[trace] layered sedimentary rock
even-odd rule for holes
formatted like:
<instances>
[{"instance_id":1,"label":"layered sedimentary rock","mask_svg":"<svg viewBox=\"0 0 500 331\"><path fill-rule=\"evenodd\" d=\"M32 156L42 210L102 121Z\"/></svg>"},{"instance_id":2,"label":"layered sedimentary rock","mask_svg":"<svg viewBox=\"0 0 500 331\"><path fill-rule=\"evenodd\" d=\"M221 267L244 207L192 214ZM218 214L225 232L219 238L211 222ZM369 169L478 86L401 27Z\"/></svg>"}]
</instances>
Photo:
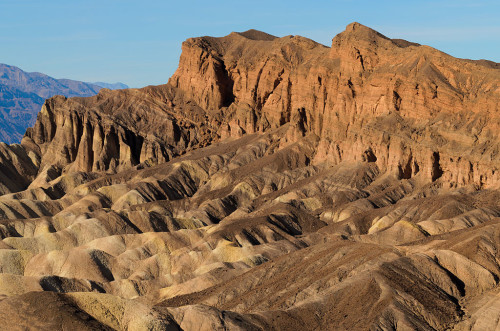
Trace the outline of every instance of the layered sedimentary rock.
<instances>
[{"instance_id":1,"label":"layered sedimentary rock","mask_svg":"<svg viewBox=\"0 0 500 331\"><path fill-rule=\"evenodd\" d=\"M313 134L319 137L320 144L312 162L374 161L382 171L395 172L402 178L409 178L418 174L425 180L433 181L442 176L453 187L471 184L481 187L495 186L499 178L495 163L498 157L498 143L495 133L498 127L497 111L499 106L498 63L457 59L429 47L398 40L392 40L358 23L353 23L333 39L331 49L299 36L278 38L256 31L233 33L223 38L201 37L185 41L178 69L167 85L142 89L113 92L106 90L91 99L65 99L58 97L48 100L42 109L34 129L28 131L24 144L37 152L45 165L44 158L50 159L49 163L84 171L122 170L151 158L162 162L191 148L206 145L221 138L238 137L246 133L263 132L290 122L297 127L298 135Z\"/></svg>"},{"instance_id":2,"label":"layered sedimentary rock","mask_svg":"<svg viewBox=\"0 0 500 331\"><path fill-rule=\"evenodd\" d=\"M114 172L131 168L147 160L157 163L166 161L190 148L196 147L205 143L210 131L203 122L205 121L204 111L196 105L191 105L182 98L182 93L177 93L169 86L147 87L140 90L123 90L117 91L103 90L93 98L71 98L57 97L47 100L40 113L34 128L28 130L22 144L28 149L34 150L40 157L40 167L57 166L66 172L79 171L109 171Z\"/></svg>"},{"instance_id":3,"label":"layered sedimentary rock","mask_svg":"<svg viewBox=\"0 0 500 331\"><path fill-rule=\"evenodd\" d=\"M172 85L184 90L204 108L214 110L229 106L224 115L233 117L227 124L227 131L232 135L274 128L290 121L298 122L304 132L312 132L322 139L315 161L320 162L360 161L370 156L381 169L401 172L401 177L409 177L421 171L427 179L435 180L442 175L453 187L473 183L480 186L498 185L498 173L494 164L498 159L498 141L495 137L499 127L498 116L500 93L498 64L485 61L473 61L457 59L432 48L399 40L392 40L358 23L353 23L333 39L331 49L299 36L276 38L257 32L233 33L223 38L195 38L185 41L178 70L170 80Z\"/></svg>"},{"instance_id":4,"label":"layered sedimentary rock","mask_svg":"<svg viewBox=\"0 0 500 331\"><path fill-rule=\"evenodd\" d=\"M7 328L60 329L200 330L225 329L441 330L483 330L498 327L500 202L497 181L500 64L457 59L426 46L388 38L355 22L334 38L330 48L296 35L279 38L253 30L220 38L202 37L185 41L178 69L167 85L119 91L104 90L91 98L52 98L46 101L34 127L28 130L21 145L1 145L0 210L0 315Z\"/></svg>"}]
</instances>

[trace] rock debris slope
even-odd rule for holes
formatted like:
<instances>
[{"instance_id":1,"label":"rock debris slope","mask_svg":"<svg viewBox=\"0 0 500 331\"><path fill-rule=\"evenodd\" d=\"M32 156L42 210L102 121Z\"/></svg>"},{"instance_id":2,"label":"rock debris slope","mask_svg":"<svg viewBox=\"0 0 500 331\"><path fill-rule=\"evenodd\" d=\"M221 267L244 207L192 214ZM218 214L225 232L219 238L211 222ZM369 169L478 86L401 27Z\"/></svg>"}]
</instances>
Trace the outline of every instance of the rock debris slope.
<instances>
[{"instance_id":1,"label":"rock debris slope","mask_svg":"<svg viewBox=\"0 0 500 331\"><path fill-rule=\"evenodd\" d=\"M118 91L103 90L92 98L52 98L46 101L33 128L28 130L20 145L1 145L0 196L0 316L8 329L233 330L290 329L345 330L481 330L497 328L499 318L500 237L499 144L500 64L490 62L457 59L434 49L402 40L390 39L356 22L333 38L331 49L299 36L276 37L253 30L220 38L204 37L184 41L179 67L166 85Z\"/></svg>"}]
</instances>

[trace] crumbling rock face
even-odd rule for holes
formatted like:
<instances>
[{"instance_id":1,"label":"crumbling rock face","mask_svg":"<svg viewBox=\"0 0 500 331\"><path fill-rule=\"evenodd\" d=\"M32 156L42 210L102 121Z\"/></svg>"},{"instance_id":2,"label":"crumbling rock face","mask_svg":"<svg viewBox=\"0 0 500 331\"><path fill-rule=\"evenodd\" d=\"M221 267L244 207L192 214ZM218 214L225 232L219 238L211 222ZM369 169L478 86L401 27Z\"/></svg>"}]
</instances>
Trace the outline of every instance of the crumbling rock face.
<instances>
[{"instance_id":1,"label":"crumbling rock face","mask_svg":"<svg viewBox=\"0 0 500 331\"><path fill-rule=\"evenodd\" d=\"M498 190L499 65L490 62L455 59L432 48L386 37L355 22L333 39L331 49L299 36L276 37L254 30L219 38L205 37L186 40L177 72L166 85L118 91L103 90L91 98L54 97L46 101L34 128L28 130L21 145L0 145L0 314L5 328L159 330L281 330L285 329L380 330L483 330L497 327L500 268L500 196Z\"/></svg>"},{"instance_id":2,"label":"crumbling rock face","mask_svg":"<svg viewBox=\"0 0 500 331\"><path fill-rule=\"evenodd\" d=\"M441 178L451 187L473 184L479 187L493 187L498 184L499 174L495 165L499 149L496 137L499 121L494 115L497 110L500 91L498 68L483 62L457 59L426 46L390 39L358 23L353 23L333 39L331 49L299 36L278 38L256 31L234 33L222 38L205 37L188 39L184 44L178 69L167 85L136 90L110 91L105 89L95 97L66 99L57 96L46 102L33 129L28 130L22 146L39 156L41 169L48 165L56 165L66 171L94 171L115 172L136 166L147 161L153 164L164 162L193 148L204 146L220 139L277 128L290 121L296 129L286 134L289 142L311 132L321 139L313 159L314 164L366 160L365 151L369 150L380 169L407 178L417 175L427 182Z\"/></svg>"},{"instance_id":3,"label":"crumbling rock face","mask_svg":"<svg viewBox=\"0 0 500 331\"><path fill-rule=\"evenodd\" d=\"M493 115L498 110L499 90L499 71L479 62L457 59L426 46L390 39L358 23L353 23L333 39L331 49L299 36L289 36L281 38L251 39L237 33L221 38L202 37L190 39L184 43L179 67L169 83L188 92L199 103L211 111L227 105L224 100L234 99L234 103L225 113L228 122L226 135L239 135L243 132L255 132L277 127L292 120L299 121L302 128L317 135L322 141L315 162L361 161L364 150L372 149L380 168L394 173L405 166L402 151L407 150L406 155L411 154L426 180L438 179L433 170L435 152L441 155L439 166L447 182L454 186L473 184L480 186L495 186L498 182L498 172L493 164L498 154L498 140L492 141L498 126L498 117ZM461 156L471 154L470 158L463 163ZM466 170L469 161L476 172Z\"/></svg>"},{"instance_id":4,"label":"crumbling rock face","mask_svg":"<svg viewBox=\"0 0 500 331\"><path fill-rule=\"evenodd\" d=\"M40 168L49 165L55 165L66 172L79 171L114 172L130 168L144 162L152 164L164 162L176 155L183 154L185 150L205 144L211 139L211 128L204 122L205 118L204 111L197 106L184 102L182 93L168 86L144 88L140 90L102 91L96 96L89 99L56 97L47 100L40 113L34 128L28 130L22 143L25 148L32 150L40 156Z\"/></svg>"}]
</instances>

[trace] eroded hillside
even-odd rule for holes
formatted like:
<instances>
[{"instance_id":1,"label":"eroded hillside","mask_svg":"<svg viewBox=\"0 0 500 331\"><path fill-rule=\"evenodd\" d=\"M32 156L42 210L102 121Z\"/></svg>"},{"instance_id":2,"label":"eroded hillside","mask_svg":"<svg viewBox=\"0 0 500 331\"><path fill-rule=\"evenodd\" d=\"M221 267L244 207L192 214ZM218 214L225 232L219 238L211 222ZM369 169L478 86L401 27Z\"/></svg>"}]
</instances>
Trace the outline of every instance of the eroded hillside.
<instances>
[{"instance_id":1,"label":"eroded hillside","mask_svg":"<svg viewBox=\"0 0 500 331\"><path fill-rule=\"evenodd\" d=\"M220 38L202 37L185 41L178 69L167 85L117 91L105 90L91 98L52 98L46 101L33 128L28 130L21 145L0 145L0 199L0 315L10 329L173 329L196 330L228 329L437 330L484 330L499 327L500 198L498 170L500 67L497 63L457 59L429 47L386 37L355 22L333 38L331 49L299 36L276 37L253 30Z\"/></svg>"}]
</instances>

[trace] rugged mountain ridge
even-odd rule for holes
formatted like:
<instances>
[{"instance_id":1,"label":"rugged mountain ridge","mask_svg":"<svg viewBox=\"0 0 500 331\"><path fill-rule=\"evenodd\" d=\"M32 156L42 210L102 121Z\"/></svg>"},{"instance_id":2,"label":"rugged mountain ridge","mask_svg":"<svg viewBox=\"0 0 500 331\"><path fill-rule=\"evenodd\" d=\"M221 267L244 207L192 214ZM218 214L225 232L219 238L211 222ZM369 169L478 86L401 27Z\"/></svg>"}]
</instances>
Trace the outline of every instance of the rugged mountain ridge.
<instances>
[{"instance_id":1,"label":"rugged mountain ridge","mask_svg":"<svg viewBox=\"0 0 500 331\"><path fill-rule=\"evenodd\" d=\"M64 95L68 97L81 96L90 96L95 94L99 91L100 86L94 84L67 79L56 79L42 73L36 72L26 72L17 67L4 64L0 64L0 84L12 87L27 93L34 93L43 98L49 98L57 94Z\"/></svg>"},{"instance_id":2,"label":"rugged mountain ridge","mask_svg":"<svg viewBox=\"0 0 500 331\"><path fill-rule=\"evenodd\" d=\"M0 250L0 313L9 327L104 329L336 329L482 330L498 326L498 297L500 273L497 133L500 95L500 69L497 63L456 59L432 48L401 40L392 40L356 22L334 37L330 48L298 36L276 37L254 30L219 38L203 37L186 40L177 70L166 85L118 91L103 90L89 98L54 97L46 101L34 127L28 130L20 145L1 145Z\"/></svg>"},{"instance_id":3,"label":"rugged mountain ridge","mask_svg":"<svg viewBox=\"0 0 500 331\"><path fill-rule=\"evenodd\" d=\"M129 86L123 83L118 82L116 83L97 82L93 82L92 84L105 88L113 90L120 89L125 89L129 88Z\"/></svg>"},{"instance_id":4,"label":"rugged mountain ridge","mask_svg":"<svg viewBox=\"0 0 500 331\"><path fill-rule=\"evenodd\" d=\"M498 129L497 115L499 95L498 70L491 66L478 62L457 59L426 46L394 41L360 24L353 23L333 39L331 49L301 37L289 36L272 40L249 40L240 34L232 34L223 38L195 38L184 42L179 68L170 81L172 85L186 91L203 107L213 110L229 104L227 100L235 100L225 117L236 117L228 123L228 132L251 132L279 126L295 117L302 120L303 132L311 132L321 138L317 162L325 161L338 162L342 160L360 161L369 153L382 170L400 171L404 177L412 176L421 169L427 179L435 180L439 175L433 168L442 169L445 180L456 186L471 184L498 185L498 173L493 163L498 154L498 142L492 140ZM456 161L463 154L472 154L467 160Z\"/></svg>"},{"instance_id":5,"label":"rugged mountain ridge","mask_svg":"<svg viewBox=\"0 0 500 331\"><path fill-rule=\"evenodd\" d=\"M495 165L498 155L498 142L494 140L499 121L494 115L498 109L498 69L493 65L482 62L456 59L429 47L392 40L360 24L353 23L333 39L331 49L304 38L291 36L279 38L250 31L245 34L233 33L223 38L206 37L190 39L185 42L178 69L165 88L156 88L163 91L170 88L170 95L157 107L174 111L175 91L181 91L182 97L193 100L199 109L196 116L185 120L206 126L212 133L206 141L276 128L290 121L298 122L303 134L311 133L321 138L313 163L329 162L374 160L382 171L397 172L402 179L419 174L427 180L434 180L441 176L454 187L472 184L482 187L498 186L498 172ZM167 159L170 148L145 146L149 151L127 163L135 165L145 160L147 155ZM181 131L175 118L167 132ZM132 93L121 97L127 103ZM130 141L121 146L131 146L137 143ZM460 156L471 154L466 160ZM135 126L134 120L126 125Z\"/></svg>"}]
</instances>

